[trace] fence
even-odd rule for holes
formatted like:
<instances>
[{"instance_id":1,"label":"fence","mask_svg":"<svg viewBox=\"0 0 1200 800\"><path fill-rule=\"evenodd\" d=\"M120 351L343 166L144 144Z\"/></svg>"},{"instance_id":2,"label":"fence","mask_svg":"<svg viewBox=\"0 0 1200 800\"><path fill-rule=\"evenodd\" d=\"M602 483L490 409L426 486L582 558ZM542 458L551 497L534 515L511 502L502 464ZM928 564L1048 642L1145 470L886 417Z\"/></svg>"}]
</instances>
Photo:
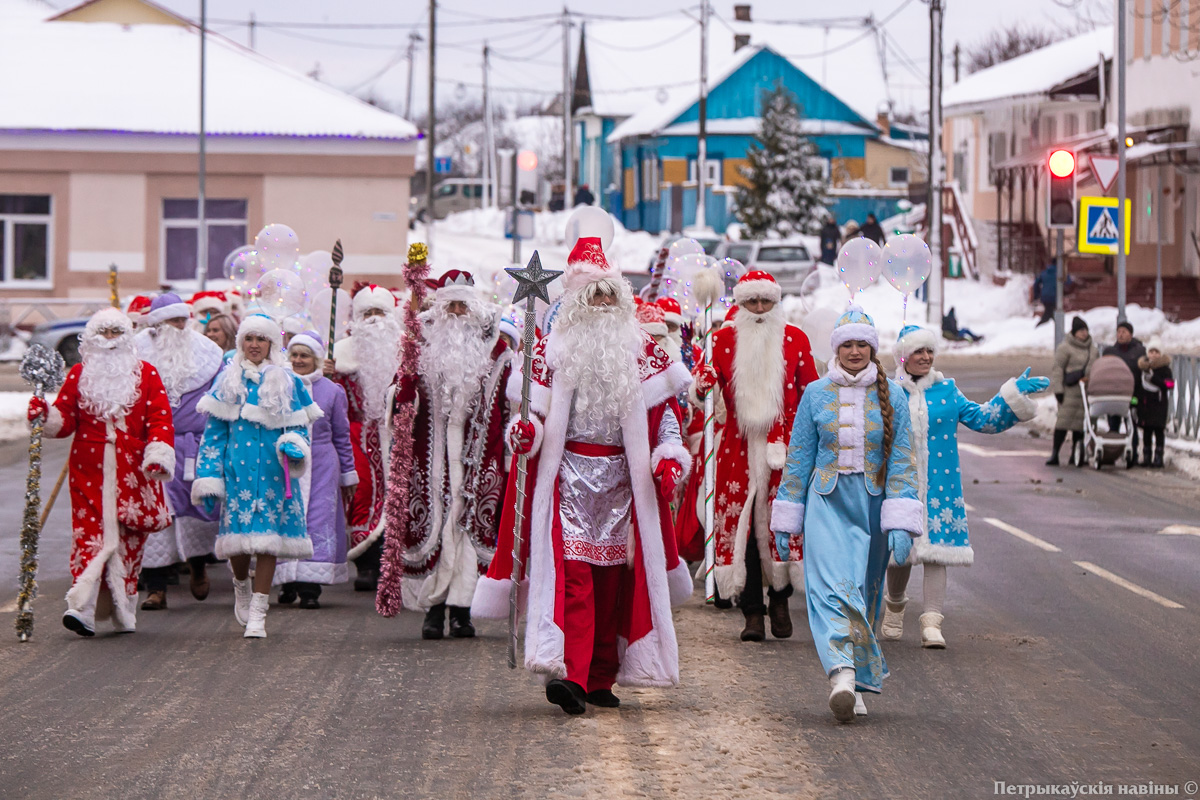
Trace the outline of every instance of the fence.
<instances>
[{"instance_id":1,"label":"fence","mask_svg":"<svg viewBox=\"0 0 1200 800\"><path fill-rule=\"evenodd\" d=\"M1169 412L1168 431L1181 438L1195 440L1200 438L1200 356L1174 356L1172 366L1175 383L1175 388L1169 402Z\"/></svg>"}]
</instances>

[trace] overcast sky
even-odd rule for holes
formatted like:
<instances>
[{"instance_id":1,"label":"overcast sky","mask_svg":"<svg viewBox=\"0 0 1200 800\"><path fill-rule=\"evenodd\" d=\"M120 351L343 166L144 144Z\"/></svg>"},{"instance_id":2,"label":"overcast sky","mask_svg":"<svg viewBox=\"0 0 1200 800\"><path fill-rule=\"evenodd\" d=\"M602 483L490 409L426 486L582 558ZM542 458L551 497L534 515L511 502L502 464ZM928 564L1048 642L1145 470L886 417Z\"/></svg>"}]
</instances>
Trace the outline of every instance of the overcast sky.
<instances>
[{"instance_id":1,"label":"overcast sky","mask_svg":"<svg viewBox=\"0 0 1200 800\"><path fill-rule=\"evenodd\" d=\"M258 26L255 47L267 56L307 73L319 65L321 80L361 96L372 94L402 113L408 73L404 53L412 29L426 35L428 1L419 0L207 0L212 29L248 45L248 27L232 22L248 20L253 12L259 22L299 22L378 25L415 25L411 28L362 28L283 29ZM492 81L495 86L540 89L544 92L505 92L497 94L501 102L534 101L561 87L561 26L552 20L530 20L499 24L487 18L517 18L562 12L562 0L442 0L438 6L438 101L479 95L483 39L505 56L493 59ZM886 31L924 75L928 71L929 0L750 0L753 19L825 19L833 16L889 18ZM965 47L985 36L991 29L1020 21L1045 27L1071 26L1077 18L1070 6L1083 4L1093 14L1112 19L1106 0L944 0L946 57L957 40ZM682 13L699 7L693 0L574 0L567 7L583 13L636 17ZM414 71L414 107L425 108L428 53L421 47ZM157 0L182 15L198 20L201 0ZM713 13L732 19L732 0L712 0ZM917 81L913 70L900 72L899 80ZM49 0L58 9L76 4L71 0Z\"/></svg>"}]
</instances>

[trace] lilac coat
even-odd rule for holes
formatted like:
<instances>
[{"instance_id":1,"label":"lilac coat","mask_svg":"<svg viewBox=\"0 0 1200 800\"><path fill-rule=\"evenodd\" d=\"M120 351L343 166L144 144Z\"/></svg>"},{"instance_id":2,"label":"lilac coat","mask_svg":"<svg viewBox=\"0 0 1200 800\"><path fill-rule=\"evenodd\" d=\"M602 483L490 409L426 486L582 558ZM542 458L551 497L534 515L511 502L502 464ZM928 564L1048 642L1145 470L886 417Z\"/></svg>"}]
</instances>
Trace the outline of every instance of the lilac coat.
<instances>
[{"instance_id":1,"label":"lilac coat","mask_svg":"<svg viewBox=\"0 0 1200 800\"><path fill-rule=\"evenodd\" d=\"M172 409L175 428L175 450L177 467L173 478L165 487L171 507L177 517L188 517L209 521L216 521L220 514L220 505L216 505L210 514L191 503L191 490L195 475L197 456L200 442L204 433L207 416L196 409L196 404L211 388L212 380L205 384L181 396L179 404Z\"/></svg>"}]
</instances>

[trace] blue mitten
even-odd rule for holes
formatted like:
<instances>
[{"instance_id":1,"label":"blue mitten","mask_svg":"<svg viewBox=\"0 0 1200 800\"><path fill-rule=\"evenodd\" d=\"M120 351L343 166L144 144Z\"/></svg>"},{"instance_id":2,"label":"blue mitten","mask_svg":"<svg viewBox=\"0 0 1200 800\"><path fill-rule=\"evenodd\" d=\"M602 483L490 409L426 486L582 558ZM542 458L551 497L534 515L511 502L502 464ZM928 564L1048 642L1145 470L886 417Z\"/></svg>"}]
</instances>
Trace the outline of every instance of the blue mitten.
<instances>
[{"instance_id":1,"label":"blue mitten","mask_svg":"<svg viewBox=\"0 0 1200 800\"><path fill-rule=\"evenodd\" d=\"M1031 368L1027 368L1015 381L1017 390L1023 395L1036 394L1042 392L1049 388L1050 382L1049 378L1043 377L1030 377Z\"/></svg>"},{"instance_id":2,"label":"blue mitten","mask_svg":"<svg viewBox=\"0 0 1200 800\"><path fill-rule=\"evenodd\" d=\"M775 532L775 542L777 551L782 561L788 561L790 552L790 535L785 532Z\"/></svg>"},{"instance_id":3,"label":"blue mitten","mask_svg":"<svg viewBox=\"0 0 1200 800\"><path fill-rule=\"evenodd\" d=\"M896 563L902 566L907 563L912 547L912 538L906 531L900 530L893 530L889 532L889 547L893 554Z\"/></svg>"},{"instance_id":4,"label":"blue mitten","mask_svg":"<svg viewBox=\"0 0 1200 800\"><path fill-rule=\"evenodd\" d=\"M202 499L202 506L205 513L210 515L215 511L217 500L217 498L212 496L207 496Z\"/></svg>"},{"instance_id":5,"label":"blue mitten","mask_svg":"<svg viewBox=\"0 0 1200 800\"><path fill-rule=\"evenodd\" d=\"M290 459L295 460L304 460L304 453L296 443L288 441L282 443L279 447L280 452Z\"/></svg>"}]
</instances>

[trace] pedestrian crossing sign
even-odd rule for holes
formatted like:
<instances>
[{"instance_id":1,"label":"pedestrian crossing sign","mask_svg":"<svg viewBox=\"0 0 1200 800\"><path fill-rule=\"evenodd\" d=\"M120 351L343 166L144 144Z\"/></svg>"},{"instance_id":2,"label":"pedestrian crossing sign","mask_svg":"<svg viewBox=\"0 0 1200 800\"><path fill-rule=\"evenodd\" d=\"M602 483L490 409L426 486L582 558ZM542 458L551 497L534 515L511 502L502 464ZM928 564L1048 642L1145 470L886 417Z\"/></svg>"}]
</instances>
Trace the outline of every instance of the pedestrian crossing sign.
<instances>
[{"instance_id":1,"label":"pedestrian crossing sign","mask_svg":"<svg viewBox=\"0 0 1200 800\"><path fill-rule=\"evenodd\" d=\"M1117 198L1087 196L1079 198L1080 210L1078 217L1078 252L1107 255L1116 255L1119 231L1117 221ZM1126 198L1124 213L1124 251L1128 256L1130 244L1131 214L1131 201Z\"/></svg>"}]
</instances>

